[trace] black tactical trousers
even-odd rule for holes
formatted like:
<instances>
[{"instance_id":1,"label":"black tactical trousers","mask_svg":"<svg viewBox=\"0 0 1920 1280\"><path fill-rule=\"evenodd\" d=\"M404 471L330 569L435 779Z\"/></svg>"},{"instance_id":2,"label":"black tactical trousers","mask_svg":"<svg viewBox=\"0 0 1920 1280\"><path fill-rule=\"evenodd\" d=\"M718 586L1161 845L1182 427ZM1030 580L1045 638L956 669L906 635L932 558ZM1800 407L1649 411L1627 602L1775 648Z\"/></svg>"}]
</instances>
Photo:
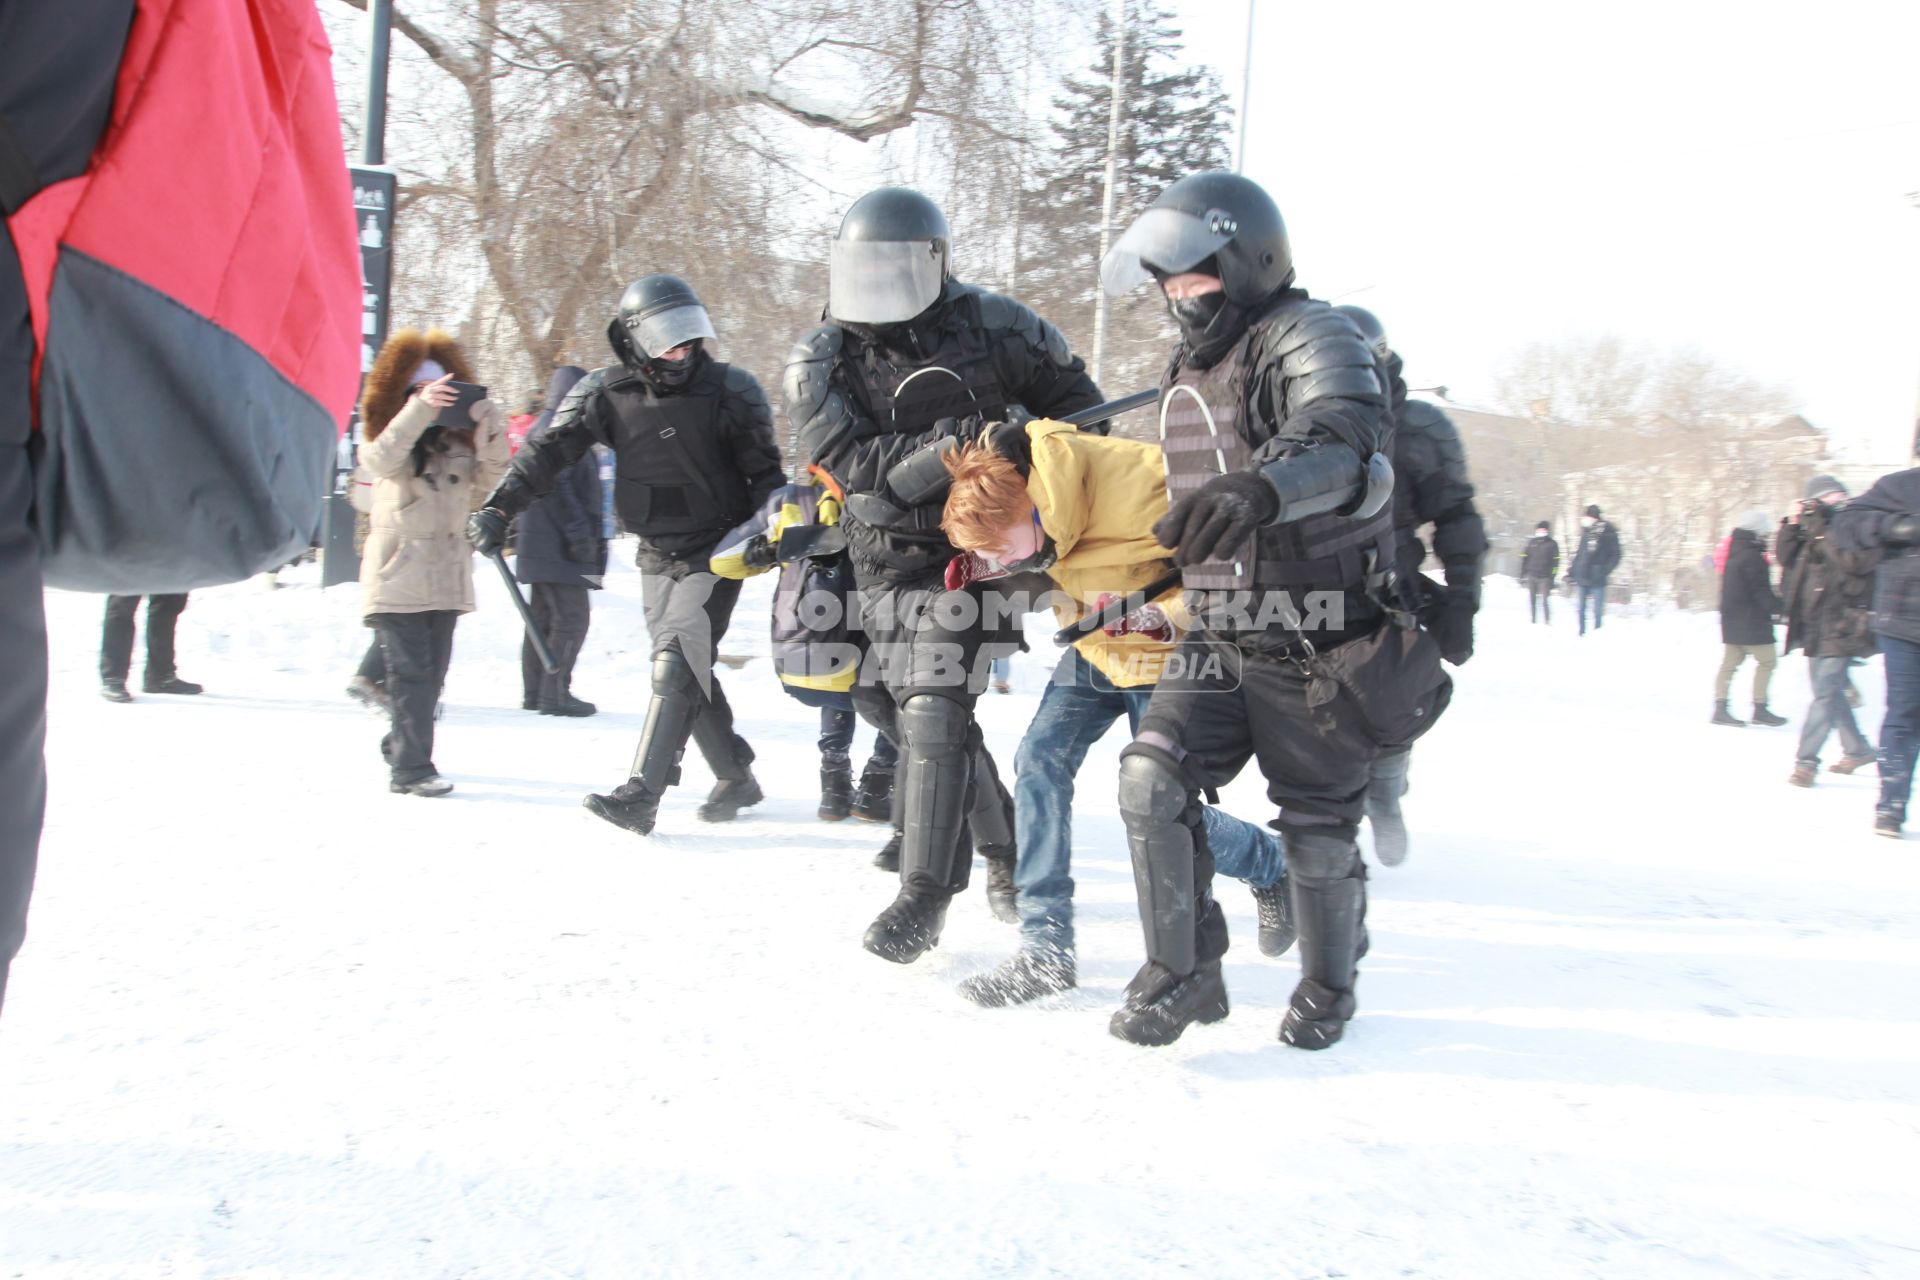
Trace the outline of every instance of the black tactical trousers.
<instances>
[{"instance_id":1,"label":"black tactical trousers","mask_svg":"<svg viewBox=\"0 0 1920 1280\"><path fill-rule=\"evenodd\" d=\"M560 669L549 676L536 655L530 638L522 638L523 700L536 706L558 704L568 695L574 667L588 633L591 619L590 588L583 584L533 583L529 589L529 605L536 623Z\"/></svg>"},{"instance_id":2,"label":"black tactical trousers","mask_svg":"<svg viewBox=\"0 0 1920 1280\"><path fill-rule=\"evenodd\" d=\"M705 572L694 572L678 578L648 572L643 578L643 606L654 656L675 649L691 668L699 688L700 702L690 734L717 780L746 777L746 767L754 757L749 744L735 731L733 714L715 670L718 648L729 626L743 583Z\"/></svg>"},{"instance_id":3,"label":"black tactical trousers","mask_svg":"<svg viewBox=\"0 0 1920 1280\"><path fill-rule=\"evenodd\" d=\"M150 682L165 680L176 675L175 645L177 622L187 603L187 595L183 593L147 596L145 679ZM100 676L103 681L125 681L129 675L135 632L135 616L142 597L137 595L109 595L106 602L100 656Z\"/></svg>"},{"instance_id":4,"label":"black tactical trousers","mask_svg":"<svg viewBox=\"0 0 1920 1280\"><path fill-rule=\"evenodd\" d=\"M1308 706L1308 676L1288 661L1248 655L1239 647L1194 633L1181 644L1155 690L1129 754L1144 752L1186 785L1185 801L1175 820L1189 838L1169 840L1144 813L1127 813L1130 842L1143 845L1135 855L1151 958L1185 954L1191 936L1191 959L1200 965L1219 958L1228 947L1224 917L1212 904L1210 889L1214 868L1201 819L1202 790L1227 785L1252 758L1267 782L1267 797L1280 810L1276 825L1287 841L1289 869L1295 882L1343 881L1363 875L1356 839L1372 762L1379 750L1351 697L1338 693L1318 707ZM1189 848L1193 872L1150 865L1160 851ZM1341 978L1327 984L1344 990L1351 979ZM1174 885L1172 893L1153 889L1155 883ZM1161 914L1157 931L1152 911Z\"/></svg>"},{"instance_id":5,"label":"black tactical trousers","mask_svg":"<svg viewBox=\"0 0 1920 1280\"><path fill-rule=\"evenodd\" d=\"M381 613L368 617L379 637L387 670L386 689L392 704L390 732L382 739L381 752L390 765L392 782L404 785L437 774L432 758L435 729L434 715L450 663L453 635L459 613L448 610L413 613Z\"/></svg>"},{"instance_id":6,"label":"black tactical trousers","mask_svg":"<svg viewBox=\"0 0 1920 1280\"><path fill-rule=\"evenodd\" d=\"M31 503L30 472L23 423L0 422L0 653L7 655L5 679L0 679L0 1004L4 1000L10 964L23 942L44 813L46 782L44 754L47 683L47 647L42 585L35 537L27 521Z\"/></svg>"},{"instance_id":7,"label":"black tactical trousers","mask_svg":"<svg viewBox=\"0 0 1920 1280\"><path fill-rule=\"evenodd\" d=\"M998 594L977 585L962 592L946 592L943 587L898 588L876 585L861 588L858 607L869 653L852 695L861 716L898 744L901 758L892 822L903 835L901 873L904 887L938 893L959 893L968 885L974 844L987 856L1015 855L1013 799L1002 782L971 711L989 681L991 661L1017 649L1017 632L1010 629L1010 611ZM964 746L948 761L935 757L936 745L918 741L899 717L900 708L915 696L936 696L959 707L964 717ZM942 790L964 788L964 816L954 848L920 848L925 833L907 829L910 794L933 806Z\"/></svg>"}]
</instances>

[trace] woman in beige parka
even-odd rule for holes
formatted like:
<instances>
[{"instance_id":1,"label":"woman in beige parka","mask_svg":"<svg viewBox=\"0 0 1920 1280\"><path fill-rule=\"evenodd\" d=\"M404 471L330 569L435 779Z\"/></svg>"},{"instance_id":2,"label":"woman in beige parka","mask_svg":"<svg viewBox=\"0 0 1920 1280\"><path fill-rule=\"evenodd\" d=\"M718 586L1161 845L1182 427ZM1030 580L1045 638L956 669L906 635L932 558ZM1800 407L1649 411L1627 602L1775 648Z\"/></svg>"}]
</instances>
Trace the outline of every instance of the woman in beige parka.
<instances>
[{"instance_id":1,"label":"woman in beige parka","mask_svg":"<svg viewBox=\"0 0 1920 1280\"><path fill-rule=\"evenodd\" d=\"M362 614L379 639L386 666L385 688L391 704L391 728L381 742L393 793L440 796L453 789L433 765L434 714L449 666L454 626L460 614L474 610L472 551L464 530L468 518L503 476L509 457L502 418L490 399L473 405L469 427L434 427L433 418L456 398L449 381L473 382L459 345L445 332L408 329L395 334L383 348L368 376L362 411L366 443L359 454L359 481L371 483L370 527L361 562Z\"/></svg>"}]
</instances>

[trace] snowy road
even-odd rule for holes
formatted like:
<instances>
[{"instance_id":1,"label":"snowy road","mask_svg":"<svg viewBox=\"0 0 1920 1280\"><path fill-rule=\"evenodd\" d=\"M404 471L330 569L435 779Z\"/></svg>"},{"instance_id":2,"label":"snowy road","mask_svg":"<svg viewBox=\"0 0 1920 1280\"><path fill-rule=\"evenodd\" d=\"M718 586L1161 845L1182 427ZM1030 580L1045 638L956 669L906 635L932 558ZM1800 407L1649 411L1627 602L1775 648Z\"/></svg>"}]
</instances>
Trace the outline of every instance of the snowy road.
<instances>
[{"instance_id":1,"label":"snowy road","mask_svg":"<svg viewBox=\"0 0 1920 1280\"><path fill-rule=\"evenodd\" d=\"M943 947L908 970L866 956L857 940L893 889L867 862L880 831L816 823L812 715L778 693L763 658L725 676L771 798L733 827L702 827L691 814L709 779L696 762L649 842L594 821L577 799L620 780L642 720L646 681L635 574L611 578L576 685L606 713L574 723L519 712L516 635L497 582L479 583L483 612L462 622L437 760L460 790L442 802L387 795L374 721L338 696L363 642L353 589L235 587L196 595L181 626L182 672L210 693L109 706L93 694L99 599L55 594L51 807L32 931L0 1029L0 1276L93 1280L117 1277L1162 1276L1920 1276L1920 847L1870 836L1871 774L1789 789L1794 731L1707 726L1719 634L1713 616L1618 617L1597 637L1526 626L1523 599L1499 582L1449 717L1415 753L1409 863L1375 873L1360 1017L1335 1051L1310 1056L1274 1040L1296 967L1254 949L1251 897L1229 882L1231 1018L1158 1052L1125 1046L1104 1030L1141 947L1112 785L1117 735L1088 761L1076 827L1082 990L1035 1008L977 1011L952 990L1012 945L976 889L955 905ZM982 704L994 750L1007 763L1046 673L1028 658L1016 694ZM727 650L764 652L764 596L750 591ZM1773 704L1796 720L1805 703L1804 662L1784 663ZM1227 805L1264 820L1258 782L1242 778ZM1879 718L1878 666L1861 674L1870 734Z\"/></svg>"}]
</instances>

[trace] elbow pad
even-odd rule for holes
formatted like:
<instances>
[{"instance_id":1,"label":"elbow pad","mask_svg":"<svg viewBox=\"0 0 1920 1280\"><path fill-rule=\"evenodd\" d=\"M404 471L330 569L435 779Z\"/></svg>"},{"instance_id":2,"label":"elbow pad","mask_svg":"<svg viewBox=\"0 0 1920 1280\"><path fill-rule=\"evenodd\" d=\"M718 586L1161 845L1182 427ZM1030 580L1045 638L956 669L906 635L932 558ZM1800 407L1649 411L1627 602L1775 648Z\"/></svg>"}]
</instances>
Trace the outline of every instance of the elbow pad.
<instances>
[{"instance_id":1,"label":"elbow pad","mask_svg":"<svg viewBox=\"0 0 1920 1280\"><path fill-rule=\"evenodd\" d=\"M1392 497L1393 471L1386 455L1376 452L1362 465L1358 453L1346 444L1328 444L1264 464L1259 471L1279 496L1279 514L1274 523L1287 523L1330 512L1340 512L1354 519L1366 519L1378 513Z\"/></svg>"},{"instance_id":2,"label":"elbow pad","mask_svg":"<svg viewBox=\"0 0 1920 1280\"><path fill-rule=\"evenodd\" d=\"M907 507L917 507L931 503L943 497L951 486L951 475L945 464L946 455L962 444L958 437L948 436L915 451L889 469L885 477L885 487Z\"/></svg>"}]
</instances>

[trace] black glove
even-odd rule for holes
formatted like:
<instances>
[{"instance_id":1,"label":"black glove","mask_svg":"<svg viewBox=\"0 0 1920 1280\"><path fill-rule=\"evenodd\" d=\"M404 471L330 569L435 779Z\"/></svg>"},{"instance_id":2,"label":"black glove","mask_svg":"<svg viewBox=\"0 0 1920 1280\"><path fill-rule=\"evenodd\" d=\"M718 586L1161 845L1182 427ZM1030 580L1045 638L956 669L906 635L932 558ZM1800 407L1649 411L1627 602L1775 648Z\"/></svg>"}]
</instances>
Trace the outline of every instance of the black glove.
<instances>
[{"instance_id":1,"label":"black glove","mask_svg":"<svg viewBox=\"0 0 1920 1280\"><path fill-rule=\"evenodd\" d=\"M1883 546L1893 549L1903 549L1920 546L1920 517L1912 513L1900 513L1889 520L1883 527L1880 539Z\"/></svg>"},{"instance_id":2,"label":"black glove","mask_svg":"<svg viewBox=\"0 0 1920 1280\"><path fill-rule=\"evenodd\" d=\"M470 541L476 550L486 556L492 556L501 552L506 545L509 528L509 519L497 509L483 508L472 515L468 521L467 532Z\"/></svg>"},{"instance_id":3,"label":"black glove","mask_svg":"<svg viewBox=\"0 0 1920 1280\"><path fill-rule=\"evenodd\" d=\"M567 543L567 552L569 561L575 564L595 564L599 561L600 545L597 539L590 538Z\"/></svg>"},{"instance_id":4,"label":"black glove","mask_svg":"<svg viewBox=\"0 0 1920 1280\"><path fill-rule=\"evenodd\" d=\"M1470 591L1449 588L1432 603L1423 621L1437 643L1445 660L1456 666L1462 665L1472 657L1474 645L1474 617L1477 607Z\"/></svg>"},{"instance_id":5,"label":"black glove","mask_svg":"<svg viewBox=\"0 0 1920 1280\"><path fill-rule=\"evenodd\" d=\"M985 439L995 453L1013 463L1023 475L1029 474L1032 466L1031 440L1024 423L1000 423L989 428Z\"/></svg>"},{"instance_id":6,"label":"black glove","mask_svg":"<svg viewBox=\"0 0 1920 1280\"><path fill-rule=\"evenodd\" d=\"M1182 567L1231 560L1254 530L1274 521L1280 513L1279 496L1265 478L1253 471L1236 471L1211 479L1198 491L1180 500L1152 529L1159 544L1174 550L1175 563Z\"/></svg>"},{"instance_id":7,"label":"black glove","mask_svg":"<svg viewBox=\"0 0 1920 1280\"><path fill-rule=\"evenodd\" d=\"M777 547L764 535L755 535L748 540L742 551L742 561L748 568L763 569L771 567L777 562Z\"/></svg>"}]
</instances>

